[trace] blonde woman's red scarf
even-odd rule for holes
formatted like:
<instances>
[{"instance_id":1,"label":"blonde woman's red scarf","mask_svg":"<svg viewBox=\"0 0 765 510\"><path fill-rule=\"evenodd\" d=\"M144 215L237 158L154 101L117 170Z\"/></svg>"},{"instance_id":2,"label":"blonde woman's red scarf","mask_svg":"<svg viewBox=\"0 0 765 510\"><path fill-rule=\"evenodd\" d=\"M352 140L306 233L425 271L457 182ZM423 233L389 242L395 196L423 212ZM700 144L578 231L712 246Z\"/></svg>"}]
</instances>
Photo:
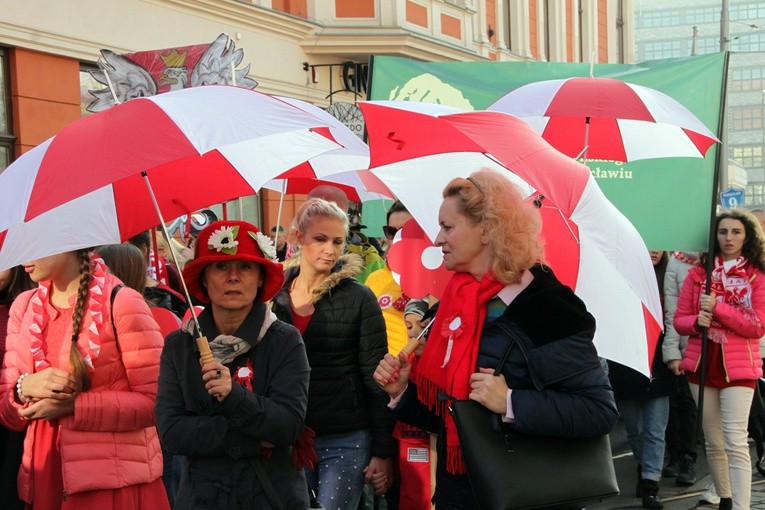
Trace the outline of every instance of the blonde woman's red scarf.
<instances>
[{"instance_id":1,"label":"blonde woman's red scarf","mask_svg":"<svg viewBox=\"0 0 765 510\"><path fill-rule=\"evenodd\" d=\"M442 393L459 400L467 399L470 392L469 377L475 372L481 333L486 315L487 304L505 285L497 281L491 273L485 274L479 283L469 273L455 273L445 287L431 333L414 375L418 390L418 398L445 421L447 437L447 470L451 473L464 473L465 469L455 423L448 410L448 402L438 397Z\"/></svg>"},{"instance_id":2,"label":"blonde woman's red scarf","mask_svg":"<svg viewBox=\"0 0 765 510\"><path fill-rule=\"evenodd\" d=\"M91 254L92 272L88 292L88 297L85 307L81 330L85 334L81 334L76 344L77 348L82 355L90 373L94 372L94 363L100 352L101 341L100 335L104 321L104 313L107 297L104 291L106 276L105 264L101 258ZM32 338L30 346L35 366L35 371L40 371L51 366L50 362L46 359L43 349L43 333L49 319L46 305L48 300L49 289L52 283L48 280L40 284L30 303L33 313L33 321L29 328Z\"/></svg>"}]
</instances>

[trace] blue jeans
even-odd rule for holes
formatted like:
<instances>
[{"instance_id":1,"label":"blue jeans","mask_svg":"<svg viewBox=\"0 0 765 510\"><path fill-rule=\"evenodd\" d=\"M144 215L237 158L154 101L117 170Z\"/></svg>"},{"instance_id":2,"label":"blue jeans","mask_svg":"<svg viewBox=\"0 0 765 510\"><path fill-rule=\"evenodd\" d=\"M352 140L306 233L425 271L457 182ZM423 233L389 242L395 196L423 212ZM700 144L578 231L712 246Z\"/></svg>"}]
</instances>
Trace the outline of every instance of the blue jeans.
<instances>
[{"instance_id":1,"label":"blue jeans","mask_svg":"<svg viewBox=\"0 0 765 510\"><path fill-rule=\"evenodd\" d=\"M630 444L635 458L642 471L642 478L648 480L659 481L661 477L665 445L665 433L669 412L669 397L661 397L638 400L617 400L619 410L623 417Z\"/></svg>"},{"instance_id":2,"label":"blue jeans","mask_svg":"<svg viewBox=\"0 0 765 510\"><path fill-rule=\"evenodd\" d=\"M315 438L314 446L318 459L315 470L305 472L309 488L316 492L317 499L326 510L357 510L364 484L364 475L363 470L369 463L371 456L371 433L367 430L361 430L350 433L344 434L320 435Z\"/></svg>"}]
</instances>

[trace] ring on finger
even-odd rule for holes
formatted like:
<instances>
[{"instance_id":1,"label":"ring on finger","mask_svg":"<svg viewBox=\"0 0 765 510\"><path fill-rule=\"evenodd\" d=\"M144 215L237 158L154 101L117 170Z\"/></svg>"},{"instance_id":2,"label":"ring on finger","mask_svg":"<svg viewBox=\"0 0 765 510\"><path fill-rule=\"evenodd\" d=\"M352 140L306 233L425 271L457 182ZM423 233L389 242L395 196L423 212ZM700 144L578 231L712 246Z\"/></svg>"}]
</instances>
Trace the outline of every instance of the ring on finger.
<instances>
[{"instance_id":1,"label":"ring on finger","mask_svg":"<svg viewBox=\"0 0 765 510\"><path fill-rule=\"evenodd\" d=\"M216 370L215 379L220 379L222 376L222 374L221 370Z\"/></svg>"}]
</instances>

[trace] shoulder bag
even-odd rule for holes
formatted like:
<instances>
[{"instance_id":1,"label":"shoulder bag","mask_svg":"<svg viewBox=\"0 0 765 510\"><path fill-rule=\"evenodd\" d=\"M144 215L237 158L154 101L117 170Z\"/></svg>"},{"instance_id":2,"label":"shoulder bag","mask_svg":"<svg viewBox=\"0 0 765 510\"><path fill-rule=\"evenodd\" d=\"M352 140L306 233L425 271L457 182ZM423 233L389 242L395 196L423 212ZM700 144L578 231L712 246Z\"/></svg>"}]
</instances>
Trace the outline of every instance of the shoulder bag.
<instances>
[{"instance_id":1,"label":"shoulder bag","mask_svg":"<svg viewBox=\"0 0 765 510\"><path fill-rule=\"evenodd\" d=\"M450 408L455 420L469 479L480 508L486 510L523 510L573 506L589 501L600 500L619 493L608 435L584 439L535 436L520 433L501 421L501 417L481 404L471 400L454 400ZM499 375L514 343L512 339L493 373Z\"/></svg>"}]
</instances>

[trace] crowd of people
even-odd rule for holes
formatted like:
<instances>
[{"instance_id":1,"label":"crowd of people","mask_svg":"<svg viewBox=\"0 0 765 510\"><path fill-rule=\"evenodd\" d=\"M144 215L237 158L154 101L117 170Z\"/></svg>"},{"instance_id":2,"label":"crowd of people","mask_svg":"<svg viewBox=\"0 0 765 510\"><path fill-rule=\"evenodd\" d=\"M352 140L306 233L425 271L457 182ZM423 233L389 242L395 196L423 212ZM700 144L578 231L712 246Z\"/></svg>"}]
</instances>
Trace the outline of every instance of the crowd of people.
<instances>
[{"instance_id":1,"label":"crowd of people","mask_svg":"<svg viewBox=\"0 0 765 510\"><path fill-rule=\"evenodd\" d=\"M765 234L755 214L741 210L724 211L716 218L713 254L651 251L667 327L655 346L651 378L599 357L592 340L598 325L584 303L545 264L541 217L516 186L490 169L452 180L443 191L436 244L452 274L441 296L412 299L403 292L385 261L385 248L412 216L400 201L388 208L383 244L364 236L339 189L317 188L296 212L291 229L278 224L263 232L250 222L209 219L194 232L193 257L166 258L176 242L147 231L125 243L51 255L0 273L0 444L0 492L4 507L40 509L243 508L354 510L379 507L406 510L478 509L449 401L469 399L481 404L519 433L566 438L586 438L607 435L622 416L637 466L636 495L645 509L663 509L658 483L663 475L687 486L696 482L696 402L703 398L704 449L714 481L702 497L722 510L750 508L751 472L746 426L762 367L760 340L765 334ZM582 508L580 502L558 508Z\"/></svg>"}]
</instances>

